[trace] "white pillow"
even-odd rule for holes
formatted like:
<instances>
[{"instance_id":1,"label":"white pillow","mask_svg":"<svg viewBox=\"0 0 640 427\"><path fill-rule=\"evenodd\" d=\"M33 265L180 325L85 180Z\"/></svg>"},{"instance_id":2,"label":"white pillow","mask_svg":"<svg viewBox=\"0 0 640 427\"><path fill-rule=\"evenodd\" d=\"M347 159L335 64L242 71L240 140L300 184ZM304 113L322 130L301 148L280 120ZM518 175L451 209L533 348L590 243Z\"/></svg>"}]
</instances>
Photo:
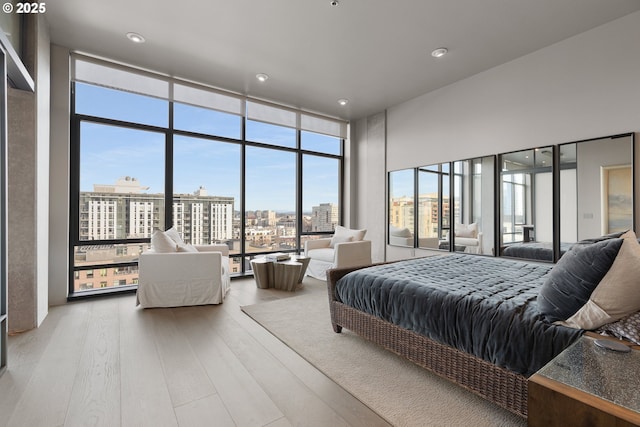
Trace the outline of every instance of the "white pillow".
<instances>
[{"instance_id":1,"label":"white pillow","mask_svg":"<svg viewBox=\"0 0 640 427\"><path fill-rule=\"evenodd\" d=\"M329 246L330 248L334 248L336 244L341 243L349 242L353 241L353 236L349 236L340 234L342 235L334 235L331 239Z\"/></svg>"},{"instance_id":2,"label":"white pillow","mask_svg":"<svg viewBox=\"0 0 640 427\"><path fill-rule=\"evenodd\" d=\"M166 235L173 240L176 244L180 245L185 243L177 231L174 227L171 227L171 228L165 231Z\"/></svg>"},{"instance_id":3,"label":"white pillow","mask_svg":"<svg viewBox=\"0 0 640 427\"><path fill-rule=\"evenodd\" d=\"M367 230L365 229L355 230L357 229L349 229L339 225L337 226L336 226L334 235L344 235L351 236L353 237L352 241L359 241L363 240Z\"/></svg>"},{"instance_id":4,"label":"white pillow","mask_svg":"<svg viewBox=\"0 0 640 427\"><path fill-rule=\"evenodd\" d=\"M476 223L472 223L467 225L461 224L455 224L455 237L477 238L478 228Z\"/></svg>"},{"instance_id":5,"label":"white pillow","mask_svg":"<svg viewBox=\"0 0 640 427\"><path fill-rule=\"evenodd\" d=\"M164 232L160 230L156 230L153 234L151 238L151 249L158 253L166 253L177 252L176 243Z\"/></svg>"},{"instance_id":6,"label":"white pillow","mask_svg":"<svg viewBox=\"0 0 640 427\"><path fill-rule=\"evenodd\" d=\"M412 234L408 227L401 228L390 225L389 230L389 232L391 236L402 237L409 238L407 237L412 237Z\"/></svg>"},{"instance_id":7,"label":"white pillow","mask_svg":"<svg viewBox=\"0 0 640 427\"><path fill-rule=\"evenodd\" d=\"M342 226L337 225L333 236L329 246L333 248L336 243L351 241L360 241L363 239L367 229L358 230L354 230L346 228ZM352 238L349 240L344 240L349 238L350 237Z\"/></svg>"},{"instance_id":8,"label":"white pillow","mask_svg":"<svg viewBox=\"0 0 640 427\"><path fill-rule=\"evenodd\" d=\"M193 245L185 243L179 244L181 243L178 243L176 244L177 248L177 252L199 252Z\"/></svg>"}]
</instances>

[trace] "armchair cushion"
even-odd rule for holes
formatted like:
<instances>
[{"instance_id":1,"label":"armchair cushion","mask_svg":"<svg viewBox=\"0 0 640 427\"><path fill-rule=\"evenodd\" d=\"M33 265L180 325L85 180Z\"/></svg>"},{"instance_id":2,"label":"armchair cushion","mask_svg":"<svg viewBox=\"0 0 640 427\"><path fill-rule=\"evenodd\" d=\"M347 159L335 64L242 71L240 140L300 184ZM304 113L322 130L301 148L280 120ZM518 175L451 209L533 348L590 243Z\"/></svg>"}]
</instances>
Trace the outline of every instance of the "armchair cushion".
<instances>
[{"instance_id":1,"label":"armchair cushion","mask_svg":"<svg viewBox=\"0 0 640 427\"><path fill-rule=\"evenodd\" d=\"M197 249L198 252L219 252L221 253L223 257L228 257L229 253L229 247L225 244L212 244L208 245L197 245L193 246Z\"/></svg>"},{"instance_id":2,"label":"armchair cushion","mask_svg":"<svg viewBox=\"0 0 640 427\"><path fill-rule=\"evenodd\" d=\"M169 253L176 252L177 250L175 241L170 238L166 233L160 230L156 230L153 234L151 238L151 248L154 252L159 253Z\"/></svg>"},{"instance_id":3,"label":"armchair cushion","mask_svg":"<svg viewBox=\"0 0 640 427\"><path fill-rule=\"evenodd\" d=\"M478 246L479 244L479 240L478 238L460 237L456 237L455 240L455 244L457 245L472 246Z\"/></svg>"},{"instance_id":4,"label":"armchair cushion","mask_svg":"<svg viewBox=\"0 0 640 427\"><path fill-rule=\"evenodd\" d=\"M314 249L308 252L307 256L313 259L330 263L334 263L335 253L335 249L329 248L320 248L318 249Z\"/></svg>"},{"instance_id":5,"label":"armchair cushion","mask_svg":"<svg viewBox=\"0 0 640 427\"><path fill-rule=\"evenodd\" d=\"M177 252L198 252L198 248L197 250L193 245L189 244L182 242L184 243L177 243Z\"/></svg>"}]
</instances>

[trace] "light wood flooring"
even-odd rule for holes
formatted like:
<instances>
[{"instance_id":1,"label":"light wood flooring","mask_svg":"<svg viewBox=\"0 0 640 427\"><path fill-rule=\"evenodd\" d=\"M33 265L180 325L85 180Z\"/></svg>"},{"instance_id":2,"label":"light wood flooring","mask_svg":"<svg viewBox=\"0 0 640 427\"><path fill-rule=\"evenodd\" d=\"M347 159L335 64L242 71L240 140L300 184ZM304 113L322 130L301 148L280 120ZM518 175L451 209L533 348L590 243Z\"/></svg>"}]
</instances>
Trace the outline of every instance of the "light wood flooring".
<instances>
[{"instance_id":1,"label":"light wood flooring","mask_svg":"<svg viewBox=\"0 0 640 427\"><path fill-rule=\"evenodd\" d=\"M269 289L257 289L252 279L233 280L229 294L222 305L145 310L135 306L135 295L130 295L80 301L52 308L40 328L9 338L8 369L0 379L0 426L189 426L387 426L386 422L243 313L239 306L314 292L325 298L326 290L321 282L306 278L304 288L293 293Z\"/></svg>"}]
</instances>

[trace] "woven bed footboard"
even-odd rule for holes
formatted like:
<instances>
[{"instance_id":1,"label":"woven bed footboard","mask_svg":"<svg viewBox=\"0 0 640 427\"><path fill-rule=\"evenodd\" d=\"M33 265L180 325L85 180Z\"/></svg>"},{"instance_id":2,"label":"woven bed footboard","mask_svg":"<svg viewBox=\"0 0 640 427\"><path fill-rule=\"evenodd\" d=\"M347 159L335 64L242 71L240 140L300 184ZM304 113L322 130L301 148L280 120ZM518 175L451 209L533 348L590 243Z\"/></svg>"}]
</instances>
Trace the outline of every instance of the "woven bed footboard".
<instances>
[{"instance_id":1,"label":"woven bed footboard","mask_svg":"<svg viewBox=\"0 0 640 427\"><path fill-rule=\"evenodd\" d=\"M337 280L349 272L359 268L329 270L327 276L331 321L334 331L339 333L343 327L350 330L366 339L379 345L438 375L451 381L490 401L522 417L527 417L527 401L528 397L527 380L524 376L492 364L477 357L437 342L419 334L392 324L386 321L343 304L336 299L335 286Z\"/></svg>"},{"instance_id":2,"label":"woven bed footboard","mask_svg":"<svg viewBox=\"0 0 640 427\"><path fill-rule=\"evenodd\" d=\"M499 367L474 356L434 341L430 339L335 301L330 301L330 307L332 324L337 333L343 327L429 370L522 417L527 417L527 379L523 376ZM335 325L340 326L336 330Z\"/></svg>"}]
</instances>

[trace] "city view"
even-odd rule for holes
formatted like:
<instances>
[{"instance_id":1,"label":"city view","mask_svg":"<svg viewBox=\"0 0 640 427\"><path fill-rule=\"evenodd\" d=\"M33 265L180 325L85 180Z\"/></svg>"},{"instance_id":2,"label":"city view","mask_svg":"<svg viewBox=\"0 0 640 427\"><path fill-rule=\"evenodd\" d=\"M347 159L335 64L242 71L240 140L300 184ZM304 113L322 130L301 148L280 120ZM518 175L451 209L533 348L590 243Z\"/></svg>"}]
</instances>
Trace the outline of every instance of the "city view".
<instances>
[{"instance_id":1,"label":"city view","mask_svg":"<svg viewBox=\"0 0 640 427\"><path fill-rule=\"evenodd\" d=\"M165 199L163 193L147 193L148 187L142 185L135 177L125 176L117 180L115 184L94 184L94 191L84 191L80 193L80 216L79 227L80 241L149 238L156 229L164 229L165 219ZM207 189L201 186L190 194L173 194L172 225L188 244L203 245L214 243L223 243L229 246L230 254L241 254L241 234L242 216L235 206L235 198L209 195ZM105 264L135 262L142 251L149 249L149 244L145 243L113 244L76 246L74 253L75 266L101 266L94 270L76 270L74 280L74 288L79 291L84 290L137 284L137 266L117 266L105 268ZM246 211L244 218L244 241L246 254L297 250L297 219L295 213L277 212L270 210ZM332 232L339 221L338 206L333 203L321 203L302 215L302 233ZM230 273L239 273L243 258L235 257L230 259ZM311 235L301 237L301 247L306 239L319 237Z\"/></svg>"},{"instance_id":2,"label":"city view","mask_svg":"<svg viewBox=\"0 0 640 427\"><path fill-rule=\"evenodd\" d=\"M71 190L77 201L71 208L73 253L70 262L72 277L70 293L106 288L111 289L137 285L139 255L148 248L153 231L174 227L188 244L224 243L229 247L231 275L251 273L250 259L257 255L280 251L301 252L306 239L325 237L322 233L331 233L339 221L339 198L342 179L343 147L347 124L342 121L166 78L116 67L79 57L73 59L75 72L73 87L72 141Z\"/></svg>"}]
</instances>

